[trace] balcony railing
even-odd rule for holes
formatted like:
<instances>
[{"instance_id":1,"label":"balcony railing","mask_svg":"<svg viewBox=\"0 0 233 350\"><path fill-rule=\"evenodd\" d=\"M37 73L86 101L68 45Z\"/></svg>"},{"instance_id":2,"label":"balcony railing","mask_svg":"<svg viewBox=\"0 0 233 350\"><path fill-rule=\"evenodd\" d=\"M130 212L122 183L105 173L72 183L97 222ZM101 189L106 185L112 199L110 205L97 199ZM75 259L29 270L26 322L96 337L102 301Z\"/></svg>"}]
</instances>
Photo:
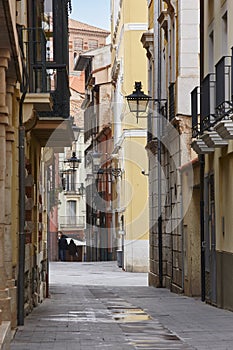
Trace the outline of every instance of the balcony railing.
<instances>
[{"instance_id":1,"label":"balcony railing","mask_svg":"<svg viewBox=\"0 0 233 350\"><path fill-rule=\"evenodd\" d=\"M28 76L28 93L50 93L53 106L52 112L38 112L42 116L51 116L67 118L69 117L69 101L70 97L69 86L68 73L66 64L58 64L50 60L46 56L47 43L44 31L42 28L23 28L19 33L19 37L21 49L22 49ZM23 82L23 86L25 86L25 82Z\"/></svg>"},{"instance_id":2,"label":"balcony railing","mask_svg":"<svg viewBox=\"0 0 233 350\"><path fill-rule=\"evenodd\" d=\"M59 216L59 219L60 229L66 229L70 228L71 229L80 228L84 228L85 226L85 216Z\"/></svg>"},{"instance_id":3,"label":"balcony railing","mask_svg":"<svg viewBox=\"0 0 233 350\"><path fill-rule=\"evenodd\" d=\"M215 73L208 74L201 82L200 93L200 128L198 124L198 101L196 88L191 92L192 110L192 126L193 138L196 138L198 134L202 135L204 131L211 131L223 120L229 120L230 116L233 112L233 47L231 56L223 56L215 66Z\"/></svg>"},{"instance_id":4,"label":"balcony railing","mask_svg":"<svg viewBox=\"0 0 233 350\"><path fill-rule=\"evenodd\" d=\"M200 98L201 104L201 111L200 128L200 132L203 133L204 131L209 129L213 124L215 120L214 113L215 115L215 74L211 73L210 73L202 80L200 89L201 99Z\"/></svg>"},{"instance_id":5,"label":"balcony railing","mask_svg":"<svg viewBox=\"0 0 233 350\"><path fill-rule=\"evenodd\" d=\"M216 122L220 120L230 113L232 112L232 57L230 56L223 56L218 62L215 67L216 67L216 93L215 118Z\"/></svg>"},{"instance_id":6,"label":"balcony railing","mask_svg":"<svg viewBox=\"0 0 233 350\"><path fill-rule=\"evenodd\" d=\"M64 194L74 194L78 195L83 196L85 192L84 184L83 183L79 183L69 182L65 181L65 179L63 179L62 183Z\"/></svg>"}]
</instances>

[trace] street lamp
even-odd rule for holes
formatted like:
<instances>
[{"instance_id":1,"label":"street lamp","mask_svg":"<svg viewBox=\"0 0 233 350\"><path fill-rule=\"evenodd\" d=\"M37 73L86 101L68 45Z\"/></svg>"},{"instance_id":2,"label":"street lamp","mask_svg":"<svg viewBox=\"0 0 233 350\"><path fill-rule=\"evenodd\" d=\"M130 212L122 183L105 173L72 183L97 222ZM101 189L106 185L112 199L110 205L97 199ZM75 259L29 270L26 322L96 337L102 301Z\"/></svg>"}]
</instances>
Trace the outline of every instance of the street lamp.
<instances>
[{"instance_id":1,"label":"street lamp","mask_svg":"<svg viewBox=\"0 0 233 350\"><path fill-rule=\"evenodd\" d=\"M80 163L81 163L81 159L80 159L76 157L76 153L74 152L72 152L72 156L68 159L64 161L64 163L68 163L70 167L70 169L74 171L78 168Z\"/></svg>"},{"instance_id":2,"label":"street lamp","mask_svg":"<svg viewBox=\"0 0 233 350\"><path fill-rule=\"evenodd\" d=\"M154 116L150 114L148 116L148 129L152 118L157 118L157 143L158 141L157 147L158 151L157 152L158 164L161 164L161 156L162 152L161 147L161 122L160 118L161 108L161 103L164 102L165 106L165 113L167 108L167 99L158 98L154 99L147 95L146 96L142 90L141 92L141 82L135 82L135 91L131 94L126 97L131 112L136 112L137 121L138 123L139 113L141 112L145 112L148 105L149 101L153 101L158 104L158 115ZM158 239L159 261L159 277L160 285L162 288L163 282L163 271L162 250L163 246L162 233L162 217L161 212L158 218ZM161 191L161 168L162 167L158 166L158 191L157 195L159 212L161 209L162 194ZM142 172L145 175L149 175Z\"/></svg>"},{"instance_id":3,"label":"street lamp","mask_svg":"<svg viewBox=\"0 0 233 350\"><path fill-rule=\"evenodd\" d=\"M138 123L139 113L142 113L146 111L149 101L152 99L151 96L144 94L144 92L140 89L142 89L142 85L141 82L135 82L135 92L134 90L132 94L126 96L127 101L131 112L136 112L136 116L137 120Z\"/></svg>"},{"instance_id":4,"label":"street lamp","mask_svg":"<svg viewBox=\"0 0 233 350\"><path fill-rule=\"evenodd\" d=\"M75 152L72 152L72 156L64 161L65 164L66 162L69 166L69 168L62 171L62 184L63 190L71 191L75 191L75 187L76 187L75 183L75 179L76 175L75 174L76 170L81 162L81 159L77 158Z\"/></svg>"},{"instance_id":5,"label":"street lamp","mask_svg":"<svg viewBox=\"0 0 233 350\"><path fill-rule=\"evenodd\" d=\"M122 174L122 170L119 168L115 168L109 167L111 168L101 168L98 170L98 174L102 175L103 174L110 174L114 177L116 178L121 176Z\"/></svg>"},{"instance_id":6,"label":"street lamp","mask_svg":"<svg viewBox=\"0 0 233 350\"><path fill-rule=\"evenodd\" d=\"M103 155L104 154L95 150L92 152L90 152L90 156L92 160L93 170L94 173L98 175L106 174L110 174L114 177L116 178L122 175L122 170L119 168L105 167L101 167L101 158ZM110 156L108 160L112 159ZM109 153L105 153L106 155ZM103 166L104 162L102 165Z\"/></svg>"}]
</instances>

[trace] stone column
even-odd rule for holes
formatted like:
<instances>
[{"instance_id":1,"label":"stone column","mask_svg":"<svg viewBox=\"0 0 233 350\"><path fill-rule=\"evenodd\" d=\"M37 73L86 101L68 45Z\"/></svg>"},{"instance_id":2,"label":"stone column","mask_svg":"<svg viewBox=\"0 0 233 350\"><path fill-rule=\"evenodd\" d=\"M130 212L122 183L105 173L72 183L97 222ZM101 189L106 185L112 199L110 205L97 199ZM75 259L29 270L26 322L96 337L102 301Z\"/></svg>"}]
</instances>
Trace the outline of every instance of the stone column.
<instances>
[{"instance_id":1,"label":"stone column","mask_svg":"<svg viewBox=\"0 0 233 350\"><path fill-rule=\"evenodd\" d=\"M9 50L5 49L0 49L0 82L1 80L0 89L0 161L0 199L1 203L0 218L0 309L3 311L1 316L2 320L7 321L11 320L11 307L10 303L9 290L6 286L6 274L4 256L5 256L4 241L6 220L5 216L6 210L5 192L6 180L6 129L9 124L8 109L6 101L6 71L8 67L8 63L10 59L10 54Z\"/></svg>"}]
</instances>

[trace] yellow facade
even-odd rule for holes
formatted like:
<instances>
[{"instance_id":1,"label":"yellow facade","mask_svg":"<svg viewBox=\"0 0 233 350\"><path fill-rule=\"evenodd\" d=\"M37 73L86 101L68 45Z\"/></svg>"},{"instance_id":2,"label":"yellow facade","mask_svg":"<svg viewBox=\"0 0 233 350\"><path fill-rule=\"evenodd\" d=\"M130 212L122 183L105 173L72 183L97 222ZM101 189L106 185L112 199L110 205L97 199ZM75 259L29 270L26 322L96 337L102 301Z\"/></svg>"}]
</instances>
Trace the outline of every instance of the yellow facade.
<instances>
[{"instance_id":1,"label":"yellow facade","mask_svg":"<svg viewBox=\"0 0 233 350\"><path fill-rule=\"evenodd\" d=\"M119 152L119 165L123 170L123 175L116 188L119 188L120 194L116 207L119 206L119 213L116 221L120 222L120 218L124 217L124 226L125 234L122 239L124 243L124 259L123 268L129 271L148 271L148 192L147 177L141 174L141 169L148 169L145 149L146 143L146 118L139 119L138 125L134 114L130 113L124 97L132 92L135 81L142 81L143 91L147 92L147 61L145 53L141 45L140 39L142 34L148 27L147 16L147 1L135 0L123 1L119 5L119 9L115 8L117 2L112 1L112 42L113 48L112 52L113 74L115 78L115 96L114 101L121 104L121 113L113 115L114 123L115 145ZM117 119L120 125L120 131L118 126L118 132L115 131ZM118 71L113 69L118 65ZM140 253L140 243L142 248Z\"/></svg>"}]
</instances>

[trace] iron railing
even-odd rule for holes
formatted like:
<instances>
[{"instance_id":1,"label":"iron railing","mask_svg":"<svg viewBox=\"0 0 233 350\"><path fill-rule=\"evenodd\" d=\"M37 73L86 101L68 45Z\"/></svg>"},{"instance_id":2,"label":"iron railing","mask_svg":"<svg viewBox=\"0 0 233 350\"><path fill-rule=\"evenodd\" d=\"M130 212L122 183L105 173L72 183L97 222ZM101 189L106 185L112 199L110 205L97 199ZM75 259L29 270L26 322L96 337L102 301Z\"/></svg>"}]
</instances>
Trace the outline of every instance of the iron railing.
<instances>
[{"instance_id":1,"label":"iron railing","mask_svg":"<svg viewBox=\"0 0 233 350\"><path fill-rule=\"evenodd\" d=\"M85 216L59 216L59 220L60 228L62 229L67 228L65 229L72 228L84 228L85 226Z\"/></svg>"},{"instance_id":2,"label":"iron railing","mask_svg":"<svg viewBox=\"0 0 233 350\"><path fill-rule=\"evenodd\" d=\"M215 107L214 109L215 103L215 74L211 73L210 73L202 80L200 90L200 108L201 112L200 121L200 131L202 134L205 130L209 130L209 128L213 125L215 118L214 116L215 112Z\"/></svg>"},{"instance_id":3,"label":"iron railing","mask_svg":"<svg viewBox=\"0 0 233 350\"><path fill-rule=\"evenodd\" d=\"M74 194L83 196L85 193L85 188L83 183L78 183L71 181L66 180L68 179L63 178L62 181L62 185L64 193L65 194Z\"/></svg>"},{"instance_id":4,"label":"iron railing","mask_svg":"<svg viewBox=\"0 0 233 350\"><path fill-rule=\"evenodd\" d=\"M215 120L216 122L220 120L230 113L232 112L232 56L223 56L218 62L215 66L216 70L216 89L215 112Z\"/></svg>"},{"instance_id":5,"label":"iron railing","mask_svg":"<svg viewBox=\"0 0 233 350\"><path fill-rule=\"evenodd\" d=\"M49 60L46 56L47 43L44 30L41 28L21 28L19 34L19 38L21 49L22 50L29 81L28 88L28 93L50 93L52 101L53 108L51 112L38 112L42 116L53 116L67 118L69 117L69 103L70 97L67 64L57 64L56 62ZM21 84L24 85L24 80Z\"/></svg>"}]
</instances>

